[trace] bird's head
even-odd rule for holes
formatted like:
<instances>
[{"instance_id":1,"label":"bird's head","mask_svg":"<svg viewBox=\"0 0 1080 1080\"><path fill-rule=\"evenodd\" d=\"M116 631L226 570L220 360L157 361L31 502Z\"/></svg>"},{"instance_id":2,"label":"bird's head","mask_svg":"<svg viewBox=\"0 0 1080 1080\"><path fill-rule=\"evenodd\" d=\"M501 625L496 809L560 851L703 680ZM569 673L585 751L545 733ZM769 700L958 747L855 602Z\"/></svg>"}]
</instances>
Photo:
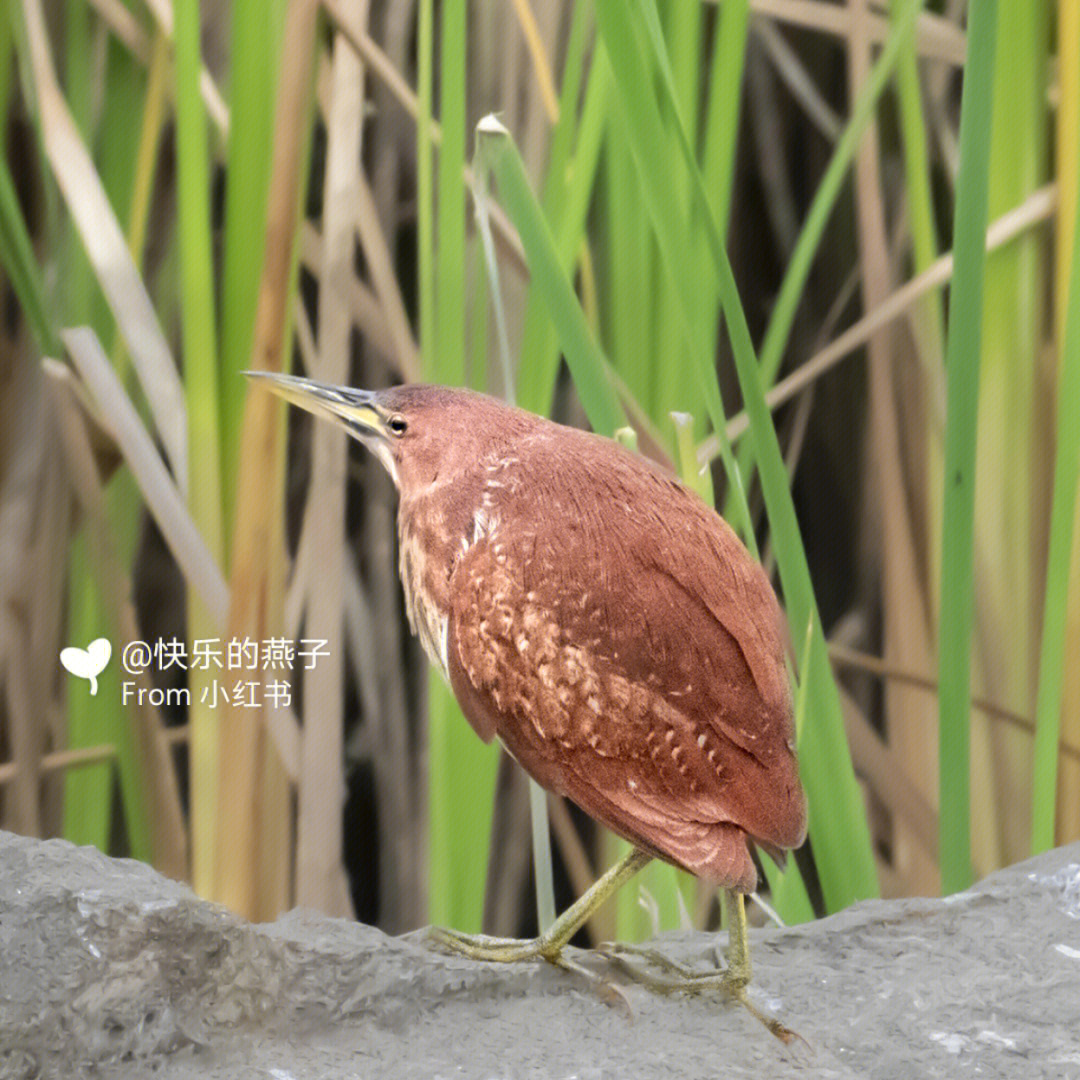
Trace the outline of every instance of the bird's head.
<instances>
[{"instance_id":1,"label":"bird's head","mask_svg":"<svg viewBox=\"0 0 1080 1080\"><path fill-rule=\"evenodd\" d=\"M451 478L461 470L470 468L501 444L524 432L538 420L527 413L507 407L495 399L474 392L433 385L414 384L373 391L336 386L301 377L265 372L245 373L290 402L322 418L330 419L371 450L380 459L402 494L416 493L440 477Z\"/></svg>"}]
</instances>

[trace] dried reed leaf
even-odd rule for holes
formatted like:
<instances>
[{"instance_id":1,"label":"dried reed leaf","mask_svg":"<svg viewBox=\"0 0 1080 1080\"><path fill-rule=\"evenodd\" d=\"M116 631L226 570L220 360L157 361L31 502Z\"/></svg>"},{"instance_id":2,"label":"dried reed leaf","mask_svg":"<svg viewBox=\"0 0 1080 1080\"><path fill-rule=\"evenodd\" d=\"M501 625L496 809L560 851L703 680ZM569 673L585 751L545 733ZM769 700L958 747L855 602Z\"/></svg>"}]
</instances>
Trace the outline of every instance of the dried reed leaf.
<instances>
[{"instance_id":1,"label":"dried reed leaf","mask_svg":"<svg viewBox=\"0 0 1080 1080\"><path fill-rule=\"evenodd\" d=\"M344 624L342 582L344 572L346 433L318 423L312 427L311 478L305 510L306 551L319 559L318 569L304 573L307 623L334 638L329 655L305 678L305 708L298 788L297 863L297 902L336 915L352 915L342 859L343 843L342 815L344 703L341 690L344 665L339 633ZM360 211L360 188L364 185L359 169L364 102L364 72L362 62L340 34L335 37L329 79L326 124L327 152L323 196L323 258L319 276L319 319L313 375L334 385L348 382L352 320L348 283L353 276L354 238ZM347 12L355 32L364 29L368 3L360 3ZM378 283L377 254L367 247L368 262ZM401 366L407 372L416 359L401 355ZM395 292L396 285L387 251L387 263Z\"/></svg>"},{"instance_id":2,"label":"dried reed leaf","mask_svg":"<svg viewBox=\"0 0 1080 1080\"><path fill-rule=\"evenodd\" d=\"M357 193L358 208L357 227L391 339L394 344L394 353L399 367L408 382L420 379L421 367L418 348L413 336L395 272L392 255L379 221L374 198L366 179L360 175Z\"/></svg>"},{"instance_id":3,"label":"dried reed leaf","mask_svg":"<svg viewBox=\"0 0 1080 1080\"><path fill-rule=\"evenodd\" d=\"M92 160L82 140L58 84L52 62L40 0L23 0L39 115L46 154L102 290L115 317L147 399L155 425L181 492L187 491L186 407L176 366L149 297L130 252L124 232L114 214Z\"/></svg>"},{"instance_id":4,"label":"dried reed leaf","mask_svg":"<svg viewBox=\"0 0 1080 1080\"><path fill-rule=\"evenodd\" d=\"M70 768L112 760L116 757L116 747L111 745L102 745L71 750L54 751L43 756L38 764L41 773L62 772ZM0 787L12 782L19 775L20 765L16 762L10 762L0 765Z\"/></svg>"},{"instance_id":5,"label":"dried reed leaf","mask_svg":"<svg viewBox=\"0 0 1080 1080\"><path fill-rule=\"evenodd\" d=\"M922 296L952 280L953 258L951 252L942 256L929 268L892 292L883 302L865 315L812 357L775 385L765 396L770 408L775 409L788 401L866 343L884 325L908 313ZM1015 209L995 220L987 230L987 252L995 250L1030 228L1053 217L1057 204L1056 186L1047 185L1034 193ZM698 450L699 463L704 467L719 455L719 445L715 435L702 440ZM734 442L746 431L748 424L746 413L741 411L727 422L728 439Z\"/></svg>"},{"instance_id":6,"label":"dried reed leaf","mask_svg":"<svg viewBox=\"0 0 1080 1080\"><path fill-rule=\"evenodd\" d=\"M350 28L346 10L340 0L323 0L323 6L334 24L368 65L374 75L383 81L394 96L414 120L418 117L419 108L417 96L386 55L367 33L356 33ZM518 272L527 279L528 271L521 243L514 228L500 207L493 205L491 215L492 225L504 251L512 260ZM432 119L429 126L432 144L439 147L442 137L440 125ZM472 169L466 164L463 173L467 186L474 187L476 178Z\"/></svg>"},{"instance_id":7,"label":"dried reed leaf","mask_svg":"<svg viewBox=\"0 0 1080 1080\"><path fill-rule=\"evenodd\" d=\"M835 142L840 136L842 124L834 109L828 103L807 70L798 54L779 31L772 20L759 18L752 23L753 31L761 42L782 80L807 117L830 142Z\"/></svg>"},{"instance_id":8,"label":"dried reed leaf","mask_svg":"<svg viewBox=\"0 0 1080 1080\"><path fill-rule=\"evenodd\" d=\"M81 406L71 387L70 372L65 366L49 361L46 368L53 381L52 402L74 492L82 510L87 528L88 545L101 593L109 606L112 624L121 642L141 639L131 598L131 585L113 550L105 511L103 490L96 470ZM171 749L160 714L150 702L151 681L145 672L130 676L140 690L130 707L134 751L139 763L137 773L143 785L142 796L150 827L154 866L168 875L183 880L187 875L187 835ZM84 354L100 347L90 330L63 332L64 343L74 355L76 348ZM103 354L89 362L90 368L100 363L112 376L112 371ZM164 475L164 468L150 445L150 452L157 467ZM140 424L139 433L149 441Z\"/></svg>"},{"instance_id":9,"label":"dried reed leaf","mask_svg":"<svg viewBox=\"0 0 1080 1080\"><path fill-rule=\"evenodd\" d=\"M751 8L754 13L796 26L825 32L844 38L850 34L850 14L844 4L824 3L819 0L751 0ZM962 31L946 18L925 11L919 16L916 26L916 38L919 54L926 58L944 61L957 67L962 66L966 55L966 40ZM875 45L882 45L892 30L887 17L872 14L867 23L868 39Z\"/></svg>"},{"instance_id":10,"label":"dried reed leaf","mask_svg":"<svg viewBox=\"0 0 1080 1080\"><path fill-rule=\"evenodd\" d=\"M61 337L76 367L93 396L98 412L97 420L113 437L131 471L156 522L188 585L198 593L216 623L224 629L229 605L228 588L224 578L192 520L186 504L92 330L87 327L63 331Z\"/></svg>"}]
</instances>

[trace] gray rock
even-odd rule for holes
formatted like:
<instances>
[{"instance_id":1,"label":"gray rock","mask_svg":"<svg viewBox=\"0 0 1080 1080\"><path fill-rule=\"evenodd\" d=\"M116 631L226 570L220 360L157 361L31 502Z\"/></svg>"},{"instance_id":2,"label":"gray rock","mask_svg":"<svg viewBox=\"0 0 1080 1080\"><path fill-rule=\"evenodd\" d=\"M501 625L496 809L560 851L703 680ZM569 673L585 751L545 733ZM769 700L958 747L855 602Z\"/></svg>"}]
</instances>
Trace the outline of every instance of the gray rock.
<instances>
[{"instance_id":1,"label":"gray rock","mask_svg":"<svg viewBox=\"0 0 1080 1080\"><path fill-rule=\"evenodd\" d=\"M269 925L251 925L144 866L58 841L39 842L0 832L0 1077L256 1077L291 1080L319 1077L408 1077L545 1080L549 1078L684 1077L1080 1077L1080 845L1058 850L993 875L972 890L945 900L870 901L809 926L753 932L754 1001L805 1037L786 1048L744 1010L712 995L664 998L627 984L633 1019L604 1003L583 981L542 963L487 965L431 952L418 934L393 939L370 927L296 911ZM713 966L722 937L674 932L658 941L666 955L703 968ZM597 971L611 971L605 960L574 953Z\"/></svg>"}]
</instances>

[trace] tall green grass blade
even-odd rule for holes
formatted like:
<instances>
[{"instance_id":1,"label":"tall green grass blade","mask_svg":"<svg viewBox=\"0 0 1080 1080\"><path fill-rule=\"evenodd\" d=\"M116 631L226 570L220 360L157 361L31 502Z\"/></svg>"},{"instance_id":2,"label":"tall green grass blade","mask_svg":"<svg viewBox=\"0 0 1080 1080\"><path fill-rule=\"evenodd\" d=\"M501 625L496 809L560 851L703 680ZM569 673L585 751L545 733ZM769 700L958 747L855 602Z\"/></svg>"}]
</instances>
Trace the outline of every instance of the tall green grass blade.
<instances>
[{"instance_id":1,"label":"tall green grass blade","mask_svg":"<svg viewBox=\"0 0 1080 1080\"><path fill-rule=\"evenodd\" d=\"M433 919L469 932L481 929L498 751L475 738L443 677L433 669L429 678L429 910ZM448 385L464 385L466 376L465 300L465 191L463 177L466 129L466 4L444 5L440 27L440 117L442 133L437 176L437 209L433 279L422 279L422 289L432 293L422 302L421 342L426 378ZM486 374L483 370L473 373L476 379Z\"/></svg>"},{"instance_id":2,"label":"tall green grass blade","mask_svg":"<svg viewBox=\"0 0 1080 1080\"><path fill-rule=\"evenodd\" d=\"M5 156L0 156L0 263L10 282L39 348L45 354L60 356L60 345L41 275Z\"/></svg>"},{"instance_id":3,"label":"tall green grass blade","mask_svg":"<svg viewBox=\"0 0 1080 1080\"><path fill-rule=\"evenodd\" d=\"M137 145L130 137L132 115L137 115L146 92L147 76L141 64L114 39L107 41L105 90L97 141L100 146L99 175L111 205L121 217L123 207L131 205L138 159ZM95 730L82 730L83 745L111 742L118 749L115 760L129 852L133 857L149 861L152 855L151 824L148 818L132 724L138 722L132 707L127 722L96 704ZM121 470L108 484L105 501L110 540L123 566L131 564L137 546L141 507L137 486L128 470ZM84 606L72 615L72 628L77 640L89 640L107 626L107 604L97 582L80 582L73 569L71 589L85 591ZM114 319L99 288L92 295L92 321L102 339L110 333L117 344L114 353L126 359ZM115 775L111 769L107 776L99 773L97 792L92 794L90 778L83 780L82 791L86 803L97 800L111 817ZM120 701L120 676L110 667L94 701ZM81 811L74 810L65 823L73 822ZM69 800L64 808L74 808Z\"/></svg>"},{"instance_id":4,"label":"tall green grass blade","mask_svg":"<svg viewBox=\"0 0 1080 1080\"><path fill-rule=\"evenodd\" d=\"M498 266L490 220L490 197L486 187L486 177L482 177L477 183L475 192L477 227L480 239L481 254L488 275L479 282L476 292L485 301L475 319L477 332L482 335L485 347L482 351L474 348L475 357L478 362L473 367L483 372L487 365L487 317L486 300L490 294L496 326L499 366L502 372L503 394L505 400L512 405L516 400L514 388L515 378L505 311L499 281ZM485 279L489 285L490 293L481 286Z\"/></svg>"},{"instance_id":5,"label":"tall green grass blade","mask_svg":"<svg viewBox=\"0 0 1080 1080\"><path fill-rule=\"evenodd\" d=\"M593 193L606 124L611 81L609 67L600 56L590 67L579 123L577 118L576 80L569 71L570 60L584 61L576 52L569 54L560 105L560 119L555 129L548 175L544 196L544 211L552 226L561 267L569 279L585 238L585 220ZM559 341L541 290L534 281L530 286L524 322L518 377L518 402L523 407L542 414L549 413L560 360ZM576 7L576 22L581 24L587 4Z\"/></svg>"},{"instance_id":6,"label":"tall green grass blade","mask_svg":"<svg viewBox=\"0 0 1080 1080\"><path fill-rule=\"evenodd\" d=\"M160 141L165 127L168 109L167 98L172 77L171 49L165 34L159 29L154 35L144 96L136 108L141 114L140 132L132 172L127 233L130 251L138 269L142 269L160 148ZM130 356L118 328L109 353L115 358L118 376L125 382L130 365Z\"/></svg>"},{"instance_id":7,"label":"tall green grass blade","mask_svg":"<svg viewBox=\"0 0 1080 1080\"><path fill-rule=\"evenodd\" d=\"M672 411L693 409L697 402L698 394L693 364L685 362L686 343L681 330L683 299L675 295L676 283L664 272L662 259L654 246L656 313L652 339L641 380L648 385L648 390L637 395L653 417L664 421ZM674 100L691 147L696 147L701 111L700 106L703 46L704 5L691 0L677 0L664 7L664 25L672 71ZM690 183L683 170L674 170L671 175L669 195L681 216L689 217ZM715 295L701 297L700 319L715 326L716 314ZM648 228L647 215L642 214L641 223ZM706 261L708 256L698 245L697 250ZM657 357L664 357L666 362L658 363Z\"/></svg>"},{"instance_id":8,"label":"tall green grass blade","mask_svg":"<svg viewBox=\"0 0 1080 1080\"><path fill-rule=\"evenodd\" d=\"M650 26L640 13L602 0L598 7L603 38L620 91L619 102L625 121L622 125L637 168L637 180L667 272L674 281L674 294L680 305L682 336L691 359L710 421L720 440L721 457L727 473L735 507L730 518L756 556L756 550L745 495L726 432L726 423L720 390L714 369L715 327L710 308L716 297L715 259L703 252L705 225L701 211L711 220L701 187L702 181L677 113L672 80L665 78L671 69L661 70L667 55L654 65L655 50L649 41L663 43L654 9ZM693 221L668 196L671 162L681 157L690 169ZM653 71L668 91L669 112L665 126L653 90ZM704 267L707 276L697 276Z\"/></svg>"},{"instance_id":9,"label":"tall green grass blade","mask_svg":"<svg viewBox=\"0 0 1080 1080\"><path fill-rule=\"evenodd\" d=\"M194 521L217 566L223 565L224 542L220 447L220 398L214 270L211 241L210 178L207 118L199 88L201 31L198 0L178 0L175 7L176 142L177 146L177 217L184 367L184 385L188 419L189 474L188 501ZM209 671L190 671L189 744L191 812L192 885L202 895L213 895L216 889L216 838L218 834L219 744L217 715L203 700L202 688L210 683ZM187 632L190 639L213 638L220 630L193 589L189 594Z\"/></svg>"},{"instance_id":10,"label":"tall green grass blade","mask_svg":"<svg viewBox=\"0 0 1080 1080\"><path fill-rule=\"evenodd\" d=\"M105 767L93 767L64 776L63 836L73 842L87 842L104 849L112 816L115 772L110 761ZM68 4L64 13L64 72L72 118L88 148L94 144L92 101L90 94L72 94L69 88L89 86L90 71L90 12L84 5ZM101 313L100 295L74 221L62 219L62 259L67 271L60 285L63 310L60 317L67 322L94 323ZM68 612L67 632L72 641L86 642L100 636L103 617L87 551L85 530L75 538L69 550L68 571L72 602ZM111 717L103 716L96 698L75 694L68 697L68 745L73 748L113 743L118 731Z\"/></svg>"},{"instance_id":11,"label":"tall green grass blade","mask_svg":"<svg viewBox=\"0 0 1080 1080\"><path fill-rule=\"evenodd\" d=\"M1080 369L1080 214L1076 215L1057 403L1057 446L1053 485L1048 559L1039 663L1032 787L1032 854L1044 851L1054 846L1063 683L1066 661L1065 650L1072 547L1080 476ZM1072 588L1079 586L1073 579Z\"/></svg>"},{"instance_id":12,"label":"tall green grass blade","mask_svg":"<svg viewBox=\"0 0 1080 1080\"><path fill-rule=\"evenodd\" d=\"M498 760L497 746L483 744L467 725L449 687L434 669L429 676L429 747L429 916L432 922L475 933L481 929L488 849L492 822L494 778Z\"/></svg>"},{"instance_id":13,"label":"tall green grass blade","mask_svg":"<svg viewBox=\"0 0 1080 1080\"><path fill-rule=\"evenodd\" d=\"M691 182L694 237L702 236L713 259L712 281L696 282L692 288L705 293L718 288L734 352L738 377L746 406L789 615L794 625L813 625L808 657L797 656L801 677L811 679L810 700L815 723L805 730L800 750L810 806L810 830L827 905L831 911L878 891L869 832L845 737L839 697L830 664L779 443L765 399L762 380L731 268L708 204L693 155L678 116L670 70L654 6L645 0L629 5L603 0L598 5L600 24L628 115L632 117L635 157L655 229L670 274L681 280L692 243L677 246L688 226L673 219L663 197L673 153L681 157ZM710 363L698 369L713 429L722 434L725 421L718 382ZM650 48L656 56L659 96L654 98L650 83L641 83L641 71L652 67L642 57ZM687 308L687 332L700 338L692 353L700 366L705 326L695 325ZM737 469L729 473L738 484Z\"/></svg>"},{"instance_id":14,"label":"tall green grass blade","mask_svg":"<svg viewBox=\"0 0 1080 1080\"><path fill-rule=\"evenodd\" d=\"M435 346L436 294L434 258L435 252L435 234L434 215L435 197L433 145L431 136L433 115L434 0L419 0L417 38L418 105L417 128L417 230L419 321L419 340L425 364L427 352Z\"/></svg>"},{"instance_id":15,"label":"tall green grass blade","mask_svg":"<svg viewBox=\"0 0 1080 1080\"><path fill-rule=\"evenodd\" d=\"M749 22L749 0L726 0L720 5L715 29L704 137L702 169L711 209L722 239L726 236L730 214L731 197L735 168L743 78Z\"/></svg>"},{"instance_id":16,"label":"tall green grass blade","mask_svg":"<svg viewBox=\"0 0 1080 1080\"><path fill-rule=\"evenodd\" d=\"M0 17L0 145L7 146L9 107L15 79L14 61L15 57L15 31L12 18Z\"/></svg>"},{"instance_id":17,"label":"tall green grass blade","mask_svg":"<svg viewBox=\"0 0 1080 1080\"><path fill-rule=\"evenodd\" d=\"M63 326L93 322L97 292L93 272L78 232L77 224L67 216L61 216L63 262L67 269L64 279L59 283ZM64 46L63 57L64 81L68 87L89 86L91 46L89 9L84 4L67 4L64 13ZM94 133L92 129L92 94L69 93L66 99L71 116L88 150L92 152Z\"/></svg>"},{"instance_id":18,"label":"tall green grass blade","mask_svg":"<svg viewBox=\"0 0 1080 1080\"><path fill-rule=\"evenodd\" d=\"M928 136L923 108L916 47L913 38L907 38L897 59L896 82L903 145L907 202L913 251L913 265L915 273L922 273L937 259L939 247L932 194ZM943 356L944 328L944 308L941 294L935 290L920 304L923 354L925 360L933 361ZM895 25L904 12L903 0L891 0L891 14Z\"/></svg>"},{"instance_id":19,"label":"tall green grass blade","mask_svg":"<svg viewBox=\"0 0 1080 1080\"><path fill-rule=\"evenodd\" d=\"M683 483L692 490L705 502L711 506L715 503L711 475L708 468L700 468L697 458L693 418L688 413L672 412L671 418L676 434L676 446L680 473Z\"/></svg>"},{"instance_id":20,"label":"tall green grass blade","mask_svg":"<svg viewBox=\"0 0 1080 1080\"><path fill-rule=\"evenodd\" d=\"M74 693L68 696L68 747L73 748L112 744L117 755L109 762L64 774L63 833L66 839L108 849L111 832L118 767L129 853L146 860L151 854L149 830L129 727L114 708L103 708L102 702L119 702L119 678L111 668L99 680L99 697ZM91 17L85 6L72 4L65 11L65 76L73 118L88 146L98 146L97 177L112 210L129 198L132 174L132 153L126 130L115 117L130 115L142 94L145 77L136 61L112 40L106 40L100 71L91 65L92 43ZM67 256L63 287L66 310L60 318L94 325L103 337L111 333L115 322L89 263L74 221L64 222L64 243ZM88 559L84 533L73 541L69 564L70 603L67 632L71 641L86 642L100 636L107 624L105 606ZM123 471L110 486L106 503L111 531L117 546L127 555L133 547L138 518L137 497L130 476ZM92 78L101 86L98 110L93 109L94 95L80 92Z\"/></svg>"},{"instance_id":21,"label":"tall green grass blade","mask_svg":"<svg viewBox=\"0 0 1080 1080\"><path fill-rule=\"evenodd\" d=\"M94 100L93 95L79 91L93 85L95 78L93 70L94 54L91 32L93 14L89 4L73 2L64 5L64 28L63 77L68 104L79 130L92 146Z\"/></svg>"},{"instance_id":22,"label":"tall green grass blade","mask_svg":"<svg viewBox=\"0 0 1080 1080\"><path fill-rule=\"evenodd\" d=\"M769 388L777 377L813 262L864 132L873 119L877 104L903 51L913 39L916 22L926 0L900 0L901 5L895 13L893 28L870 73L862 92L853 104L850 117L841 134L816 192L787 266L759 354L762 387ZM739 466L745 482L749 484L753 473L754 440L745 440L739 447Z\"/></svg>"},{"instance_id":23,"label":"tall green grass blade","mask_svg":"<svg viewBox=\"0 0 1080 1080\"><path fill-rule=\"evenodd\" d=\"M219 444L220 440L218 361L214 263L212 256L210 204L210 172L207 119L199 89L201 31L198 0L178 0L175 9L177 184L177 219L182 295L185 395L188 401L188 434L192 477L198 476L198 483L191 482L189 500L196 521L212 554L220 565L223 548Z\"/></svg>"},{"instance_id":24,"label":"tall green grass blade","mask_svg":"<svg viewBox=\"0 0 1080 1080\"><path fill-rule=\"evenodd\" d=\"M1043 410L1048 250L1046 234L1034 231L985 256L976 456L980 475L976 484L974 529L977 611L972 681L1004 706L1029 713L1036 697L1039 623L1046 524L1050 515L1050 472L1044 465L1053 451ZM993 81L991 141L988 177L988 216L992 220L1025 200L1047 180L1050 161L1050 116L1044 91L1050 77L1050 4L1000 0ZM1011 862L1027 854L1031 831L1025 792L1030 779L1032 743L1024 733L976 720L972 741L972 759L989 780L972 791L972 858L977 868Z\"/></svg>"},{"instance_id":25,"label":"tall green grass blade","mask_svg":"<svg viewBox=\"0 0 1080 1080\"><path fill-rule=\"evenodd\" d=\"M926 0L903 0L893 22L893 27L860 95L853 104L851 115L837 143L827 169L820 182L788 264L759 353L763 387L767 387L774 382L790 337L791 329L818 249L863 134L873 117L876 107L902 51L912 39L916 21ZM752 475L754 440L745 440L739 449L738 459L744 480L748 483Z\"/></svg>"},{"instance_id":26,"label":"tall green grass blade","mask_svg":"<svg viewBox=\"0 0 1080 1080\"><path fill-rule=\"evenodd\" d=\"M235 505L235 486L246 386L238 374L249 367L258 293L261 281L266 232L267 199L272 157L274 110L266 104L275 101L285 9L284 0L235 0L232 12L231 64L229 94L230 116L222 243L219 394L221 406L221 463L226 536L231 535L230 519Z\"/></svg>"},{"instance_id":27,"label":"tall green grass blade","mask_svg":"<svg viewBox=\"0 0 1080 1080\"><path fill-rule=\"evenodd\" d=\"M492 346L488 315L491 292L488 277L477 273L474 277L474 284L468 330L468 368L470 385L478 385L475 373L487 369ZM503 389L508 393L515 384L513 357L508 346L506 352L508 362L503 371ZM494 242L490 234L490 221L487 225L488 236L480 238L482 248L489 245L493 254ZM506 328L497 328L500 340ZM500 366L502 365L501 339L499 344Z\"/></svg>"},{"instance_id":28,"label":"tall green grass blade","mask_svg":"<svg viewBox=\"0 0 1080 1080\"><path fill-rule=\"evenodd\" d=\"M120 796L130 856L149 863L153 857L153 825L146 802L140 757L131 725L141 722L131 705L125 722L112 721L118 731L115 739ZM125 468L112 478L106 490L106 508L113 544L121 566L132 566L138 546L142 505L135 479ZM122 696L118 669L113 674L106 670L108 681L101 681L99 695L109 694L105 701L120 701ZM106 598L98 594L99 612L107 612ZM95 625L102 626L101 614L94 614Z\"/></svg>"},{"instance_id":29,"label":"tall green grass blade","mask_svg":"<svg viewBox=\"0 0 1080 1080\"><path fill-rule=\"evenodd\" d=\"M545 211L551 211L547 201L551 188L564 186L568 179L561 173L571 156L578 128L578 104L586 68L586 51L589 43L592 14L591 3L585 2L574 6L563 66L562 81L559 89L558 116L551 133L548 163L548 179L545 184L543 200Z\"/></svg>"},{"instance_id":30,"label":"tall green grass blade","mask_svg":"<svg viewBox=\"0 0 1080 1080\"><path fill-rule=\"evenodd\" d=\"M437 188L437 229L435 255L435 353L425 357L427 371L438 373L438 382L458 386L465 382L465 192L463 177L465 159L466 51L466 4L446 4L442 9L440 40L440 116L442 139L438 159Z\"/></svg>"},{"instance_id":31,"label":"tall green grass blade","mask_svg":"<svg viewBox=\"0 0 1080 1080\"><path fill-rule=\"evenodd\" d=\"M748 0L728 0L720 7L715 23L712 57L709 73L703 131L702 180L712 213L722 239L726 236L735 166L739 120L742 100L741 87L744 68L749 21ZM707 306L707 319L715 326L719 313L719 297L713 296ZM700 247L696 256L702 260L697 269L699 277L708 276L709 254ZM683 393L690 388L684 383Z\"/></svg>"},{"instance_id":32,"label":"tall green grass blade","mask_svg":"<svg viewBox=\"0 0 1080 1080\"><path fill-rule=\"evenodd\" d=\"M960 173L958 181L954 243L955 269L950 298L946 361L947 391L941 597L939 629L939 722L940 858L944 894L967 888L972 878L970 802L970 770L971 642L973 618L973 547L976 447L984 273L997 8L997 0L982 0L970 9L960 126Z\"/></svg>"},{"instance_id":33,"label":"tall green grass blade","mask_svg":"<svg viewBox=\"0 0 1080 1080\"><path fill-rule=\"evenodd\" d=\"M851 115L837 143L827 169L820 182L782 282L760 352L764 383L767 387L775 380L813 261L864 132L874 116L877 104L886 87L902 51L911 42L916 21L924 5L924 0L906 0L898 11L892 29L860 95L853 104Z\"/></svg>"},{"instance_id":34,"label":"tall green grass blade","mask_svg":"<svg viewBox=\"0 0 1080 1080\"><path fill-rule=\"evenodd\" d=\"M613 365L633 395L652 417L649 402L658 331L657 251L650 231L631 154L628 148L630 135L624 113L614 93L603 151L599 209L600 239L606 262L601 272L601 324L604 340L608 342ZM676 363L685 346L681 333L670 345L671 360ZM665 443L671 437L665 430Z\"/></svg>"},{"instance_id":35,"label":"tall green grass blade","mask_svg":"<svg viewBox=\"0 0 1080 1080\"><path fill-rule=\"evenodd\" d=\"M521 158L508 133L493 116L480 122L477 133L477 157L495 176L503 204L521 237L533 277L546 300L582 404L595 431L608 435L627 423L625 414L605 371L606 361L586 321L571 284L561 265L553 236L529 183Z\"/></svg>"}]
</instances>

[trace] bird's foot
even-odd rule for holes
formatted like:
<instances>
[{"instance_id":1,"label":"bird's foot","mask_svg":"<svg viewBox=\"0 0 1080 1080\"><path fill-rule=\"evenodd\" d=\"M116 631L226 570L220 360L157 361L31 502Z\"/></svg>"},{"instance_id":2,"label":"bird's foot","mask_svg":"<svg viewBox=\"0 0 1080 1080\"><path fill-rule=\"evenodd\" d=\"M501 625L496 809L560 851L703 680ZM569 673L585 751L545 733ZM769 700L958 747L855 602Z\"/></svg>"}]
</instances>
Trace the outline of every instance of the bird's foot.
<instances>
[{"instance_id":1,"label":"bird's foot","mask_svg":"<svg viewBox=\"0 0 1080 1080\"><path fill-rule=\"evenodd\" d=\"M477 960L506 963L542 957L554 960L562 950L555 950L551 956L545 956L543 938L528 940L496 937L482 934L468 934L442 927L431 927L428 931L428 941L441 949Z\"/></svg>"},{"instance_id":2,"label":"bird's foot","mask_svg":"<svg viewBox=\"0 0 1080 1080\"><path fill-rule=\"evenodd\" d=\"M607 957L630 978L655 993L667 995L681 993L693 995L718 991L743 1006L776 1037L787 1045L798 1039L805 1043L805 1039L773 1017L768 1016L749 1000L746 989L750 974L739 965L718 970L699 971L672 959L655 949L645 946L614 943L603 943L597 950ZM640 957L643 963L634 962L630 956Z\"/></svg>"},{"instance_id":3,"label":"bird's foot","mask_svg":"<svg viewBox=\"0 0 1080 1080\"><path fill-rule=\"evenodd\" d=\"M633 1014L628 1000L620 989L601 975L568 958L564 953L561 945L543 937L530 940L503 938L480 934L473 935L441 927L430 927L427 939L438 948L476 960L503 963L508 963L534 959L542 959L585 980L606 1003L622 1010L632 1019Z\"/></svg>"},{"instance_id":4,"label":"bird's foot","mask_svg":"<svg viewBox=\"0 0 1080 1080\"><path fill-rule=\"evenodd\" d=\"M643 945L606 942L596 949L632 979L655 993L662 994L686 993L695 994L717 990L730 997L736 997L745 988L746 980L731 974L728 969L699 971L668 957L656 949ZM641 963L635 962L631 957L641 958Z\"/></svg>"}]
</instances>

